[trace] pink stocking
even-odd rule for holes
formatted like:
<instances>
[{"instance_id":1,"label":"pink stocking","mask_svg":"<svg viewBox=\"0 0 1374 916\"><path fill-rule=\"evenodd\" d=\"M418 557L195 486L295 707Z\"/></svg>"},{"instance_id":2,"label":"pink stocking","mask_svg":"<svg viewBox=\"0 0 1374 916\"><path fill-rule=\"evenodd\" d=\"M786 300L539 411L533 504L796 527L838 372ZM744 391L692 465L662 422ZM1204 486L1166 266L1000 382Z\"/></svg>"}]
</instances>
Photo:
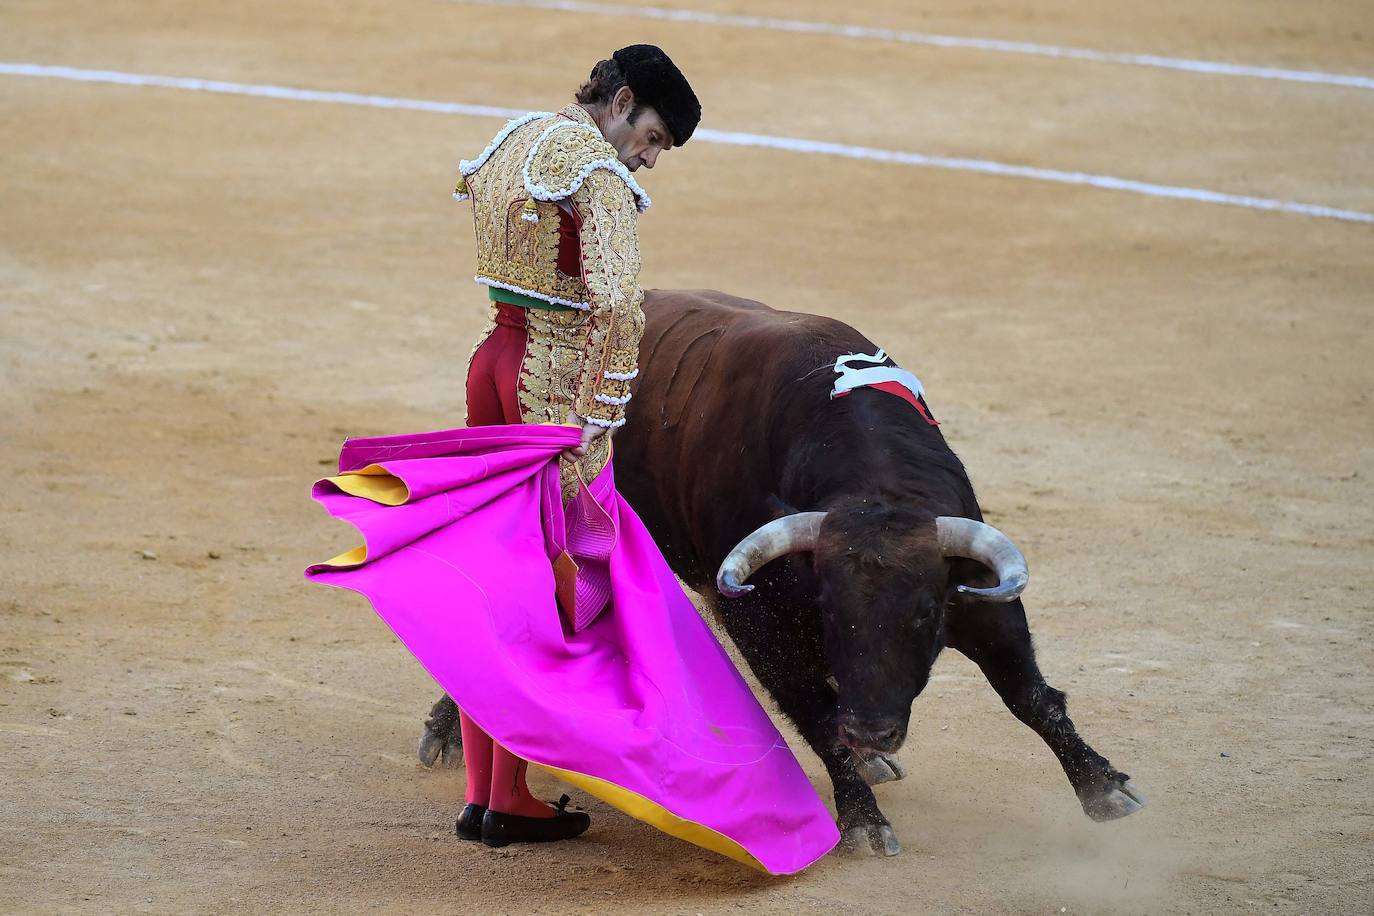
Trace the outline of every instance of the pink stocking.
<instances>
[{"instance_id":1,"label":"pink stocking","mask_svg":"<svg viewBox=\"0 0 1374 916\"><path fill-rule=\"evenodd\" d=\"M493 753L494 741L483 731L464 713L460 711L460 724L463 747L464 761L467 773L467 782L464 800L468 803L489 806L491 795Z\"/></svg>"},{"instance_id":2,"label":"pink stocking","mask_svg":"<svg viewBox=\"0 0 1374 916\"><path fill-rule=\"evenodd\" d=\"M492 776L489 805L494 811L528 817L551 817L556 813L549 806L531 795L526 783L527 763L498 744L492 743Z\"/></svg>"}]
</instances>

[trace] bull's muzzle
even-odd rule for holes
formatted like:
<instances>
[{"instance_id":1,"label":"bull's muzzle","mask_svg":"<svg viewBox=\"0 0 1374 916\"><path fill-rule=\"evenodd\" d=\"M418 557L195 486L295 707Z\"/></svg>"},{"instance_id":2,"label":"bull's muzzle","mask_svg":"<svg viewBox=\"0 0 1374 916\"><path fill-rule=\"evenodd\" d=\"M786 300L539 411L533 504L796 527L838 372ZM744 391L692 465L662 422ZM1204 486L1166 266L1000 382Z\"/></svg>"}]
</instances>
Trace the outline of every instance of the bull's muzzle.
<instances>
[{"instance_id":1,"label":"bull's muzzle","mask_svg":"<svg viewBox=\"0 0 1374 916\"><path fill-rule=\"evenodd\" d=\"M905 738L906 727L905 723L892 719L865 719L848 713L840 714L838 725L839 739L842 744L864 757L875 753L892 753L899 749Z\"/></svg>"}]
</instances>

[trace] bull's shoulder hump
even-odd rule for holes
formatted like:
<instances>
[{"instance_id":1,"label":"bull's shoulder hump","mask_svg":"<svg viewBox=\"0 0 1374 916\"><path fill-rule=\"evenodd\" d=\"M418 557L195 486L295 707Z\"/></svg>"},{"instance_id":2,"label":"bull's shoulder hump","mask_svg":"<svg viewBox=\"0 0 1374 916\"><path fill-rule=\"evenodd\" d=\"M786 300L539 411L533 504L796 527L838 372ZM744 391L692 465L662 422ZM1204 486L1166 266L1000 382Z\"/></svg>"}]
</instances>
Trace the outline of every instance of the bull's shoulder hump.
<instances>
[{"instance_id":1,"label":"bull's shoulder hump","mask_svg":"<svg viewBox=\"0 0 1374 916\"><path fill-rule=\"evenodd\" d=\"M763 303L710 289L664 290L646 290L645 308L679 309L694 308L709 310L722 310L732 312L744 312L757 311L772 312L777 311Z\"/></svg>"},{"instance_id":2,"label":"bull's shoulder hump","mask_svg":"<svg viewBox=\"0 0 1374 916\"><path fill-rule=\"evenodd\" d=\"M646 293L646 308L649 303L662 303L661 308L680 309L693 308L736 318L751 326L764 330L775 328L785 329L788 333L820 335L867 343L866 338L850 326L836 319L814 314L776 308L761 302L710 289L652 290Z\"/></svg>"},{"instance_id":3,"label":"bull's shoulder hump","mask_svg":"<svg viewBox=\"0 0 1374 916\"><path fill-rule=\"evenodd\" d=\"M691 290L650 290L645 293L644 309L649 329L675 330L715 328L722 330L730 346L782 346L791 351L810 355L824 351L833 361L834 355L877 349L875 345L859 332L842 321L824 316L776 309L759 302L709 289Z\"/></svg>"},{"instance_id":4,"label":"bull's shoulder hump","mask_svg":"<svg viewBox=\"0 0 1374 916\"><path fill-rule=\"evenodd\" d=\"M815 314L770 309L765 313L755 313L739 324L739 329L796 342L799 346L804 344L808 347L851 348L843 351L852 353L854 348L862 348L871 344L864 335L849 325L837 319Z\"/></svg>"}]
</instances>

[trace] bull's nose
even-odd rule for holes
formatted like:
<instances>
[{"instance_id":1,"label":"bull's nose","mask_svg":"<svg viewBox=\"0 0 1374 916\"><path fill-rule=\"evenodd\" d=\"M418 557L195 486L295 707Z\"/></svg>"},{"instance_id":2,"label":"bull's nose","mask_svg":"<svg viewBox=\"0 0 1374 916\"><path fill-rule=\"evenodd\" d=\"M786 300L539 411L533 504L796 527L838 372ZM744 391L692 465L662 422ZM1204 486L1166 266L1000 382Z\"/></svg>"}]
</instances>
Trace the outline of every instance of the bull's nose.
<instances>
[{"instance_id":1,"label":"bull's nose","mask_svg":"<svg viewBox=\"0 0 1374 916\"><path fill-rule=\"evenodd\" d=\"M873 733L871 740L872 746L881 750L886 750L895 749L895 745L900 742L901 736L901 729L895 725Z\"/></svg>"},{"instance_id":2,"label":"bull's nose","mask_svg":"<svg viewBox=\"0 0 1374 916\"><path fill-rule=\"evenodd\" d=\"M839 736L842 743L849 748L886 752L894 751L900 746L904 737L904 730L901 725L889 722L883 723L867 723L845 716L839 720Z\"/></svg>"}]
</instances>

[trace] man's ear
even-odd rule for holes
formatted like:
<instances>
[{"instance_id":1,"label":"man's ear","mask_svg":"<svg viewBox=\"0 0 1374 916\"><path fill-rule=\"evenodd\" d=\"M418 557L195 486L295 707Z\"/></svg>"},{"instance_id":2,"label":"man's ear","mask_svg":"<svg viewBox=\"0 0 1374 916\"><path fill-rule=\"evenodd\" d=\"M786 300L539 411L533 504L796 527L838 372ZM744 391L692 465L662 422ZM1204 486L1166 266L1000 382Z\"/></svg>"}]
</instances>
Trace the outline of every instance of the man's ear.
<instances>
[{"instance_id":1,"label":"man's ear","mask_svg":"<svg viewBox=\"0 0 1374 916\"><path fill-rule=\"evenodd\" d=\"M633 108L635 101L634 91L628 86L622 86L616 93L612 100L611 109L612 116L619 117L628 113Z\"/></svg>"}]
</instances>

